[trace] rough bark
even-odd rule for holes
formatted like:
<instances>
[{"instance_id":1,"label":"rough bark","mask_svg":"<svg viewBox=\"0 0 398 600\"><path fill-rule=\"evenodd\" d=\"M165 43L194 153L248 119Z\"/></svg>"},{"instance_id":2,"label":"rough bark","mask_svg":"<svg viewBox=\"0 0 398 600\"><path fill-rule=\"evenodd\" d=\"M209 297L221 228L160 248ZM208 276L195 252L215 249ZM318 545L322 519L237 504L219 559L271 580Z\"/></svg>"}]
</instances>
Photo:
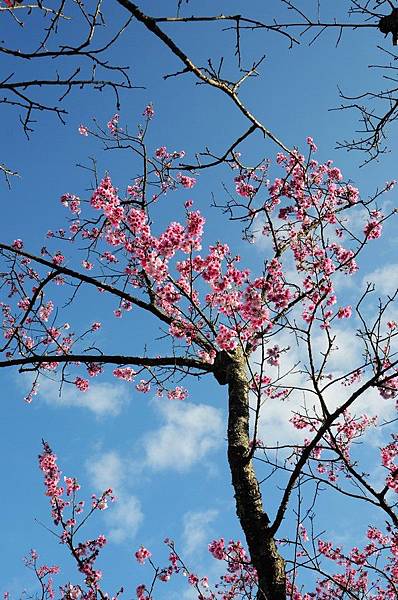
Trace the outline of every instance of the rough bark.
<instances>
[{"instance_id":1,"label":"rough bark","mask_svg":"<svg viewBox=\"0 0 398 600\"><path fill-rule=\"evenodd\" d=\"M221 385L228 385L229 399L228 442L228 459L230 467L238 517L245 535L252 562L257 571L259 579L258 600L286 600L286 581L284 561L278 551L274 540L269 531L269 519L263 507L262 498L250 455L249 420L249 388L246 367L246 361L242 351L237 349L232 356L223 351L217 356L214 368L215 377Z\"/></svg>"}]
</instances>

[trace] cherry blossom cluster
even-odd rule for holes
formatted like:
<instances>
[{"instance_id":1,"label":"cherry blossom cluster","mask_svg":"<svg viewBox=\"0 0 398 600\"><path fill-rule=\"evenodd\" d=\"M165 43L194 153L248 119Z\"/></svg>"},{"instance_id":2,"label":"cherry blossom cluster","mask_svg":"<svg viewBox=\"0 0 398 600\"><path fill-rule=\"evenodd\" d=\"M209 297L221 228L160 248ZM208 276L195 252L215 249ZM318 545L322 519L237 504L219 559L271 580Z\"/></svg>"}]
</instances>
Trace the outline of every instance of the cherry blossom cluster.
<instances>
[{"instance_id":1,"label":"cherry blossom cluster","mask_svg":"<svg viewBox=\"0 0 398 600\"><path fill-rule=\"evenodd\" d=\"M333 432L333 436L329 439L331 447L335 447L341 455L345 458L347 462L350 462L350 455L349 451L353 441L362 436L368 428L374 426L377 422L377 417L369 417L366 413L357 419L347 410L343 412L340 422L336 423Z\"/></svg>"},{"instance_id":2,"label":"cherry blossom cluster","mask_svg":"<svg viewBox=\"0 0 398 600\"><path fill-rule=\"evenodd\" d=\"M58 536L61 543L66 545L75 561L78 571L83 575L88 591L84 592L81 587L68 585L64 590L74 591L76 599L89 600L95 600L100 589L99 584L102 577L102 572L96 568L95 564L101 549L106 545L106 537L101 534L96 538L78 542L75 539L75 534L80 528L77 518L84 511L84 502L77 500L76 495L81 488L76 479L71 477L63 477L64 485L60 485L61 479L61 472L57 464L57 458L51 449L48 443L43 441L43 452L39 456L39 466L44 476L44 482L46 494L50 498L51 508L51 514L55 525L61 528L61 532ZM84 522L97 510L106 510L109 500L114 501L113 491L109 488L99 497L92 495L91 509L85 517ZM40 572L44 577L51 572L43 568ZM55 567L51 573L57 573L59 568ZM65 515L68 508L70 512L70 516ZM65 599L70 597L66 594Z\"/></svg>"},{"instance_id":3,"label":"cherry blossom cluster","mask_svg":"<svg viewBox=\"0 0 398 600\"><path fill-rule=\"evenodd\" d=\"M388 470L388 475L386 479L386 486L390 489L397 493L398 493L398 466L397 462L398 452L398 435L392 435L392 441L386 446L381 448L381 460L383 467Z\"/></svg>"},{"instance_id":4,"label":"cherry blossom cluster","mask_svg":"<svg viewBox=\"0 0 398 600\"><path fill-rule=\"evenodd\" d=\"M193 282L200 277L212 289L205 297L206 305L227 316L227 323L220 323L215 341L219 349L232 350L243 340L252 340L261 329L272 327L269 310L266 305L270 303L277 309L285 308L293 297L289 288L285 285L280 263L274 258L267 267L268 276L250 281L248 269L239 270L236 265L240 257L232 257L227 245L218 244L210 247L210 253L205 257L192 253L200 251L205 219L199 211L187 210L185 225L174 221L158 236L153 235L146 213L142 210L133 207L126 213L108 175L95 191L91 199L92 207L103 212L106 222L102 235L106 242L117 248L124 246L129 267L126 272L131 276L131 285L143 287L143 283L136 276L143 271L154 282L156 300L160 308L176 320L170 327L170 333L191 343L195 332L206 324L198 317L194 324L181 316L185 312L181 305L188 300L191 309L199 314L201 303ZM189 255L188 259L179 260L175 266L180 276L176 279L171 274L170 260L179 252ZM103 253L109 262L109 254ZM112 253L112 262L117 259ZM118 310L116 316L122 316Z\"/></svg>"},{"instance_id":5,"label":"cherry blossom cluster","mask_svg":"<svg viewBox=\"0 0 398 600\"><path fill-rule=\"evenodd\" d=\"M285 388L275 383L273 383L273 379L267 375L262 375L261 377L259 373L255 372L252 376L250 382L250 388L257 398L262 398L267 397L271 399L275 399L284 400L288 396L290 392L288 388Z\"/></svg>"},{"instance_id":6,"label":"cherry blossom cluster","mask_svg":"<svg viewBox=\"0 0 398 600\"><path fill-rule=\"evenodd\" d=\"M34 571L36 577L40 585L43 599L48 600L53 600L55 597L54 583L52 575L57 575L60 571L60 567L55 565L51 566L44 564L39 566L38 562L39 556L36 550L32 549L24 561L26 566ZM9 595L4 593L5 600L8 600Z\"/></svg>"},{"instance_id":7,"label":"cherry blossom cluster","mask_svg":"<svg viewBox=\"0 0 398 600\"><path fill-rule=\"evenodd\" d=\"M227 573L221 576L221 583L215 586L222 589L222 598L226 600L244 595L251 595L251 591L256 587L258 580L257 573L240 541L231 540L228 544L224 544L224 538L212 541L209 545L209 551L215 559L225 561Z\"/></svg>"},{"instance_id":8,"label":"cherry blossom cluster","mask_svg":"<svg viewBox=\"0 0 398 600\"><path fill-rule=\"evenodd\" d=\"M316 592L316 598L327 600L338 597L342 590L348 589L354 593L377 600L393 600L396 596L396 587L398 583L398 534L392 532L390 526L387 525L388 534L384 535L377 527L369 527L367 533L368 542L361 550L356 546L346 555L341 548L335 546L329 541L318 540L318 549L321 555L335 562L341 567L341 571L332 576L318 581Z\"/></svg>"},{"instance_id":9,"label":"cherry blossom cluster","mask_svg":"<svg viewBox=\"0 0 398 600\"><path fill-rule=\"evenodd\" d=\"M240 541L231 541L226 545L224 539L214 540L208 546L210 554L216 559L225 562L226 573L220 577L220 581L214 585L214 591L210 588L208 576L200 577L189 569L177 552L173 541L166 537L165 543L169 549L168 566L161 568L156 568L151 559L151 552L142 545L135 553L135 558L140 564L144 564L148 559L155 573L155 581L166 583L176 574L181 574L186 577L187 582L196 590L198 600L232 600L240 598L252 598L257 585L257 575ZM139 584L136 589L137 600L151 600L150 591L145 584Z\"/></svg>"},{"instance_id":10,"label":"cherry blossom cluster","mask_svg":"<svg viewBox=\"0 0 398 600\"><path fill-rule=\"evenodd\" d=\"M269 161L256 170L240 170L240 175L235 177L236 191L242 198L248 198L246 218L254 220L263 214L265 222L262 234L271 237L275 252L282 253L286 250L292 253L297 272L303 274L302 286L306 293L302 299L302 317L309 325L316 319L322 328L329 328L333 318L350 318L352 313L351 306L341 307L335 312L331 307L337 301L331 276L337 271L346 274L354 274L358 269L355 256L366 241L380 237L385 216L378 210L369 210L369 219L363 224L363 239L355 248L343 247L340 242L333 241L333 236L342 239L346 233L349 241L350 236L344 214L359 204L363 204L358 189L351 184L344 183L342 172L329 161L322 164L310 157L317 149L311 137L306 139L310 149L310 156L307 161L299 152L288 155L279 152L276 162L284 168L285 174L272 180L266 179L264 174L269 168ZM263 196L264 189L268 194L268 199L264 201ZM392 186L386 185L384 191L390 190ZM325 241L332 238L331 242Z\"/></svg>"},{"instance_id":11,"label":"cherry blossom cluster","mask_svg":"<svg viewBox=\"0 0 398 600\"><path fill-rule=\"evenodd\" d=\"M323 576L318 577L314 591L304 593L289 577L287 583L287 594L295 600L332 600L345 597L345 593L349 591L350 596L357 598L369 598L369 600L391 600L396 597L396 586L398 582L398 538L388 523L386 527L387 534L383 534L380 529L373 526L369 526L366 534L367 542L361 550L358 546L352 548L350 552L345 553L341 547L336 546L329 540L318 539L316 559L312 557L310 548L312 544L305 544L310 541L304 525L299 524L300 550L296 551L296 566L300 564L300 559L305 564L315 564ZM320 562L322 558L332 562L338 567L338 571L327 575L325 562Z\"/></svg>"},{"instance_id":12,"label":"cherry blossom cluster","mask_svg":"<svg viewBox=\"0 0 398 600\"><path fill-rule=\"evenodd\" d=\"M346 410L324 435L321 442L312 450L310 458L317 462L316 469L320 475L326 475L329 481L332 483L336 482L340 472L347 474L347 466L352 464L351 451L354 442L365 434L370 427L374 427L377 422L377 417L371 417L365 414L360 417L356 417ZM296 430L305 430L309 432L315 432L319 426L320 419L315 415L303 415L296 413L289 419ZM297 457L301 456L302 448L297 448ZM304 441L304 446L309 445L310 441L307 437Z\"/></svg>"}]
</instances>

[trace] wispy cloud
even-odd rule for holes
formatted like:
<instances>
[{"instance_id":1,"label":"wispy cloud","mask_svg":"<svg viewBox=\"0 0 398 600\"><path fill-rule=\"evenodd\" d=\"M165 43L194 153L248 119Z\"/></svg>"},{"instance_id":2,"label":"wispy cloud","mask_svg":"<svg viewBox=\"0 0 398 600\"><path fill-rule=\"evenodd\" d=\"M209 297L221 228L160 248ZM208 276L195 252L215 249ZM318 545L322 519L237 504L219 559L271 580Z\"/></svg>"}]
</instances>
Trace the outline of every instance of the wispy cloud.
<instances>
[{"instance_id":1,"label":"wispy cloud","mask_svg":"<svg viewBox=\"0 0 398 600\"><path fill-rule=\"evenodd\" d=\"M60 394L59 382L42 377L40 383L38 397L51 406L66 407L81 407L89 410L99 417L108 416L114 416L118 415L129 400L129 392L127 387L120 383L95 383L90 380L90 389L86 392L80 392L74 386L68 385L64 385Z\"/></svg>"},{"instance_id":2,"label":"wispy cloud","mask_svg":"<svg viewBox=\"0 0 398 600\"><path fill-rule=\"evenodd\" d=\"M122 459L116 451L108 451L93 458L86 462L86 468L92 482L96 489L100 492L110 487L118 494L124 483L124 467Z\"/></svg>"},{"instance_id":3,"label":"wispy cloud","mask_svg":"<svg viewBox=\"0 0 398 600\"><path fill-rule=\"evenodd\" d=\"M120 495L116 503L114 503L106 516L107 522L110 528L108 534L108 538L115 543L121 543L128 539L134 538L138 530L144 519L144 515L141 509L141 502L133 495Z\"/></svg>"},{"instance_id":4,"label":"wispy cloud","mask_svg":"<svg viewBox=\"0 0 398 600\"><path fill-rule=\"evenodd\" d=\"M204 548L206 548L209 541L211 523L216 519L219 513L214 509L210 509L205 511L190 511L184 514L183 519L183 527L182 538L184 555L191 556L197 552L202 552Z\"/></svg>"},{"instance_id":5,"label":"wispy cloud","mask_svg":"<svg viewBox=\"0 0 398 600\"><path fill-rule=\"evenodd\" d=\"M159 428L149 432L143 437L144 457L144 463L154 470L173 469L181 472L186 471L196 463L200 461L211 451L219 447L223 440L224 426L221 410L202 404L192 404L184 402L176 403L170 402L166 404L160 402L156 405L163 423Z\"/></svg>"},{"instance_id":6,"label":"wispy cloud","mask_svg":"<svg viewBox=\"0 0 398 600\"><path fill-rule=\"evenodd\" d=\"M369 273L364 276L362 284L365 289L367 282L374 283L378 294L389 295L393 294L398 288L398 263L392 263L377 269Z\"/></svg>"},{"instance_id":7,"label":"wispy cloud","mask_svg":"<svg viewBox=\"0 0 398 600\"><path fill-rule=\"evenodd\" d=\"M109 451L93 457L86 464L86 468L92 483L98 494L111 486L116 497L116 502L110 505L104 516L109 529L107 535L109 539L116 543L121 543L128 539L134 538L137 531L143 520L144 516L139 499L134 495L129 492L126 478L127 464L116 451Z\"/></svg>"}]
</instances>

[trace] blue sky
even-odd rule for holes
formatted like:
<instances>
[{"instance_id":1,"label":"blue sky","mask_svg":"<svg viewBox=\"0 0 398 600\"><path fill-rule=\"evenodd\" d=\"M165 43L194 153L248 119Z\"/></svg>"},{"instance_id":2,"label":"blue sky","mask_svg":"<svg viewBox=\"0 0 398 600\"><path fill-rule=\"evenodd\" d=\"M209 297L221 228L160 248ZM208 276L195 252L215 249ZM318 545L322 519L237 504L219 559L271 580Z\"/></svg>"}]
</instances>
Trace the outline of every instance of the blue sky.
<instances>
[{"instance_id":1,"label":"blue sky","mask_svg":"<svg viewBox=\"0 0 398 600\"><path fill-rule=\"evenodd\" d=\"M115 382L110 372L94 383L88 395L78 395L70 388L59 399L56 385L46 382L31 406L23 403L24 384L16 371L0 371L3 411L0 440L3 465L2 532L0 550L3 560L0 590L9 590L15 599L23 589L32 590L32 578L21 559L34 546L46 562L62 564L61 582L73 576L74 570L54 538L40 523L49 525L48 508L36 459L42 438L47 439L59 457L64 474L77 476L86 498L103 487L114 486L120 501L96 519L87 531L109 534L111 542L104 553L103 566L109 591L124 584L129 598L146 571L137 566L131 555L142 542L162 561L166 556L161 541L167 536L175 539L187 560L203 573L216 569L206 554L207 543L214 537L240 538L225 454L226 391L208 377L190 384L190 399L184 404L169 404L135 392L134 387ZM363 156L335 150L336 140L352 136L357 124L350 112L328 112L339 103L337 86L351 94L382 85L379 78L367 65L381 60L376 45L390 46L376 31L346 32L335 49L336 32L327 32L309 48L304 37L300 46L290 49L281 35L258 32L243 35L243 55L247 64L265 53L260 78L252 79L241 94L251 111L289 146L303 146L307 135L315 137L321 161L332 158L366 195L396 176L396 140L392 129L389 141L392 153L362 169ZM135 175L134 163L128 153L104 152L97 140L80 136L77 130L81 122L90 127L94 116L99 123L106 123L116 110L111 93L86 90L69 96L67 124L63 126L51 115L42 114L28 142L13 110L4 111L2 151L9 163L23 175L12 182L12 189L1 188L3 217L0 224L2 242L23 237L27 250L39 251L47 231L63 225L66 214L58 198L67 191L83 196L91 180L75 163L88 164L88 157L96 156L99 174L109 171L116 185L124 189ZM135 22L112 52L116 61L132 64L132 79L137 86L146 86L122 94L121 122L134 129L147 102L153 102L156 113L147 140L154 149L164 144L171 149L184 149L190 157L207 146L219 153L248 127L229 101L216 91L196 85L191 75L165 80L161 76L181 68L174 56ZM224 182L230 190L234 188L230 172L220 169L198 175L198 185L188 194L207 217L206 243L214 243L221 235L252 269L261 264L266 249L260 244L248 247L241 242L239 224L227 224L220 212L209 207L213 192L217 200L225 200ZM115 325L111 306L99 307L89 295L82 295L71 317L77 322L100 320L105 324L102 340L113 348L127 348L133 354L142 350L147 324L129 319ZM207 26L174 24L166 29L199 65L229 53L234 37L214 23ZM384 240L365 254L365 264L357 278L358 286L376 269L381 293L387 293L396 273L396 244L392 227ZM205 14L242 11L242 1L191 1L184 11ZM250 160L275 155L277 148L257 134L240 148ZM250 13L269 21L287 14L276 0L265 3L257 0L250 3ZM320 507L320 516L331 509L330 501L341 516L341 529L334 534L344 540L348 526L354 528L349 510L333 497ZM346 361L358 359L360 351L352 346L350 331L340 331L342 356L336 358L338 371ZM161 223L175 219L184 199L181 191L166 198ZM176 1L141 2L142 8L151 14L174 14ZM285 433L286 411L274 406L266 416L274 419L273 429ZM345 2L325 3L324 17L344 14ZM21 79L34 69L35 78L46 68L42 65L21 69ZM38 31L32 26L24 34L34 42ZM170 591L159 588L158 598L171 598ZM311 11L316 3L309 0L300 3ZM355 290L355 284L344 291L348 299ZM228 71L233 69L233 61L226 62ZM389 271L379 269L392 262ZM117 10L112 18L123 19Z\"/></svg>"}]
</instances>

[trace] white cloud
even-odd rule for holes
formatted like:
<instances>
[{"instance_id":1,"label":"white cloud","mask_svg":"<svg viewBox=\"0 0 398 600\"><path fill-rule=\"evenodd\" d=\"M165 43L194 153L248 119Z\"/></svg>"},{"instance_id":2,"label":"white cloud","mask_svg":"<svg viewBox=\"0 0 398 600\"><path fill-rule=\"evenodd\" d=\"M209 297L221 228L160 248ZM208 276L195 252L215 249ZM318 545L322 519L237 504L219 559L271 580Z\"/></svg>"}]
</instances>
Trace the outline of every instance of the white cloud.
<instances>
[{"instance_id":1,"label":"white cloud","mask_svg":"<svg viewBox=\"0 0 398 600\"><path fill-rule=\"evenodd\" d=\"M106 518L109 527L108 538L115 543L120 543L128 539L134 538L138 529L142 522L144 517L141 507L140 501L133 495L121 495L110 507L107 511Z\"/></svg>"},{"instance_id":2,"label":"white cloud","mask_svg":"<svg viewBox=\"0 0 398 600\"><path fill-rule=\"evenodd\" d=\"M343 326L343 322L337 327L333 327L331 331L331 337L334 338L333 347L328 357L327 364L327 373L331 373L335 376L348 372L360 365L362 346L361 340L357 337L355 328L350 326L350 321L346 321ZM313 354L318 365L323 359L324 355L328 348L328 340L324 331L318 328L318 332L312 336L312 342Z\"/></svg>"},{"instance_id":3,"label":"white cloud","mask_svg":"<svg viewBox=\"0 0 398 600\"><path fill-rule=\"evenodd\" d=\"M93 412L96 416L101 417L106 415L115 416L119 414L122 408L129 401L129 393L127 387L120 383L94 383L90 380L90 389L86 392L81 392L73 386L64 384L60 395L59 390L59 382L47 378L41 377L40 382L38 396L51 406L68 407L78 407L85 408Z\"/></svg>"},{"instance_id":4,"label":"white cloud","mask_svg":"<svg viewBox=\"0 0 398 600\"><path fill-rule=\"evenodd\" d=\"M209 541L210 530L209 525L218 517L218 510L210 509L206 511L190 511L184 514L183 519L183 531L182 536L184 548L184 554L191 555L203 551Z\"/></svg>"},{"instance_id":5,"label":"white cloud","mask_svg":"<svg viewBox=\"0 0 398 600\"><path fill-rule=\"evenodd\" d=\"M377 293L386 295L390 295L394 294L398 287L398 263L392 263L367 274L363 279L363 287L365 288L368 282L375 284Z\"/></svg>"},{"instance_id":6,"label":"white cloud","mask_svg":"<svg viewBox=\"0 0 398 600\"><path fill-rule=\"evenodd\" d=\"M179 471L186 471L193 465L203 459L206 454L220 446L224 437L224 425L221 410L203 404L195 405L186 402L165 404L159 402L157 406L165 424L145 435L143 441L145 456L145 463L155 470L172 469Z\"/></svg>"},{"instance_id":7,"label":"white cloud","mask_svg":"<svg viewBox=\"0 0 398 600\"><path fill-rule=\"evenodd\" d=\"M122 459L116 451L109 451L91 459L86 464L86 468L90 478L98 494L111 487L116 497L116 502L108 504L108 508L103 516L108 526L107 538L116 543L120 543L128 539L133 538L142 522L144 517L139 499L129 492L126 479L127 466L127 462Z\"/></svg>"},{"instance_id":8,"label":"white cloud","mask_svg":"<svg viewBox=\"0 0 398 600\"><path fill-rule=\"evenodd\" d=\"M381 397L377 389L373 387L366 390L356 402L353 407L352 412L358 415L366 414L372 416L377 416L380 424L384 421L390 421L395 418L396 414L395 399L385 399ZM367 442L375 446L386 444L389 440L389 431L384 428L377 427L375 428L370 428L367 438ZM356 387L349 388L351 392L355 391Z\"/></svg>"},{"instance_id":9,"label":"white cloud","mask_svg":"<svg viewBox=\"0 0 398 600\"><path fill-rule=\"evenodd\" d=\"M86 467L91 480L96 489L100 492L110 487L118 494L123 484L124 472L124 468L122 460L116 451L109 451L92 460L86 462Z\"/></svg>"}]
</instances>

